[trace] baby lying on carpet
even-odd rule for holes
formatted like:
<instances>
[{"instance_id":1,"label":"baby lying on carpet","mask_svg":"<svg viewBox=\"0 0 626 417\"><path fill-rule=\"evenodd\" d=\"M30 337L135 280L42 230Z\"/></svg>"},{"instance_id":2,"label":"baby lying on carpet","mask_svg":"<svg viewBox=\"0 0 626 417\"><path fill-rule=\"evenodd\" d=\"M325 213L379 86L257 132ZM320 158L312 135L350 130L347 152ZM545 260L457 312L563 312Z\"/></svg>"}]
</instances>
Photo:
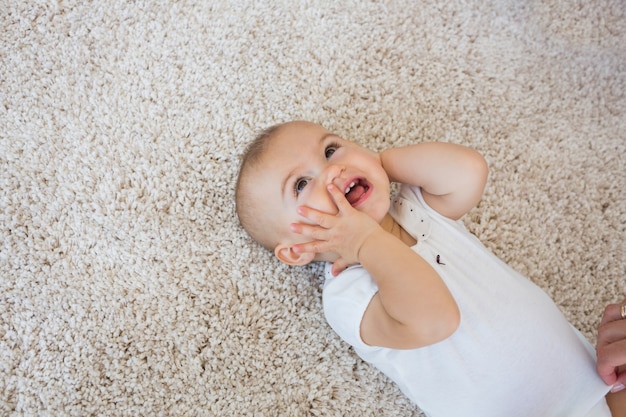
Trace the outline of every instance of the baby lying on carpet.
<instances>
[{"instance_id":1,"label":"baby lying on carpet","mask_svg":"<svg viewBox=\"0 0 626 417\"><path fill-rule=\"evenodd\" d=\"M324 313L329 324L364 360L381 370L430 417L444 416L511 417L546 416L590 417L626 415L626 410L609 409L605 396L610 389L597 374L594 348L567 321L555 304L541 289L496 257L458 220L480 201L487 178L487 165L481 155L467 147L446 143L422 143L377 153L342 138L313 123L298 121L274 126L263 132L249 147L243 159L236 188L237 212L245 231L287 265L304 265L313 261L327 261L323 294ZM402 184L397 195L390 197L392 181Z\"/></svg>"}]
</instances>

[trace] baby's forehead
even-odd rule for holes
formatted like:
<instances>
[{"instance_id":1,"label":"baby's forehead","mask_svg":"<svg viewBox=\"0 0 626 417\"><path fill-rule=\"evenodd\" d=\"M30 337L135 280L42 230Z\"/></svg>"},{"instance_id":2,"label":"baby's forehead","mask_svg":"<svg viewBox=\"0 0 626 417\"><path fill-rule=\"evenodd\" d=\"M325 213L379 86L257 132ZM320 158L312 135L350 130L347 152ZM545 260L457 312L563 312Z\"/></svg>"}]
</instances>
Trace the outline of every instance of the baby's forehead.
<instances>
[{"instance_id":1,"label":"baby's forehead","mask_svg":"<svg viewBox=\"0 0 626 417\"><path fill-rule=\"evenodd\" d=\"M247 181L247 188L252 194L259 195L266 193L268 188L282 177L289 168L290 165L288 157L286 158L280 148L275 146L271 147L268 146L255 162L248 167L246 175Z\"/></svg>"},{"instance_id":2,"label":"baby's forehead","mask_svg":"<svg viewBox=\"0 0 626 417\"><path fill-rule=\"evenodd\" d=\"M294 134L277 135L269 139L261 156L260 161L266 164L268 162L274 166L276 161L282 159L285 163L292 159L296 158L301 155L314 152L317 141L309 136Z\"/></svg>"}]
</instances>

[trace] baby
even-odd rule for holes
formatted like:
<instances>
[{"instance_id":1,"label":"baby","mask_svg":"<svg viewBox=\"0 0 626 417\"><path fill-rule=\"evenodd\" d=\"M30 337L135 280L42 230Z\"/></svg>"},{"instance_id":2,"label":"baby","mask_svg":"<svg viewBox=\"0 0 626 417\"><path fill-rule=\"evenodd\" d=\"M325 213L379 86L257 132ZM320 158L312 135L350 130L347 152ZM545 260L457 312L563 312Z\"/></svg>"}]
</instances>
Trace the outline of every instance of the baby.
<instances>
[{"instance_id":1,"label":"baby","mask_svg":"<svg viewBox=\"0 0 626 417\"><path fill-rule=\"evenodd\" d=\"M489 171L482 156L469 148L448 143L422 143L377 153L333 134L317 124L295 121L268 128L251 144L243 158L236 189L237 212L241 223L252 238L274 253L277 258L288 265L304 265L312 261L327 261L323 297L324 313L329 324L343 340L352 345L359 356L385 373L429 416L523 417L584 416L611 416L605 397L609 390L595 371L595 351L582 335L569 324L552 300L538 287L501 261L468 232L459 219L480 201ZM391 181L402 184L399 193L390 199Z\"/></svg>"}]
</instances>

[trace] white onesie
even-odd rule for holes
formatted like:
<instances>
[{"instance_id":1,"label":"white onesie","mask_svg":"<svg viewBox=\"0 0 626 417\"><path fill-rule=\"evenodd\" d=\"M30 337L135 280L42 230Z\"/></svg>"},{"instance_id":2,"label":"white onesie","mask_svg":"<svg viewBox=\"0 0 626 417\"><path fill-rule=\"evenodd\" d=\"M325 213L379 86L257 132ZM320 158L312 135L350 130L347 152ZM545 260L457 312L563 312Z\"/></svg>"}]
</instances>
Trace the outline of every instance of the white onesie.
<instances>
[{"instance_id":1,"label":"white onesie","mask_svg":"<svg viewBox=\"0 0 626 417\"><path fill-rule=\"evenodd\" d=\"M460 326L453 335L441 342L418 349L400 350L365 345L360 336L360 323L369 302L378 290L376 283L363 267L354 265L333 278L327 265L323 296L324 311L328 322L343 340L352 345L359 356L382 371L398 385L402 391L430 417L590 417L611 416L603 396L610 390L596 374L594 348L567 321L558 308L544 291L493 255L460 221L454 221L437 213L424 202L419 188L403 185L397 197L393 197L390 215L419 242L411 248L433 266L446 284L457 303L461 314Z\"/></svg>"}]
</instances>

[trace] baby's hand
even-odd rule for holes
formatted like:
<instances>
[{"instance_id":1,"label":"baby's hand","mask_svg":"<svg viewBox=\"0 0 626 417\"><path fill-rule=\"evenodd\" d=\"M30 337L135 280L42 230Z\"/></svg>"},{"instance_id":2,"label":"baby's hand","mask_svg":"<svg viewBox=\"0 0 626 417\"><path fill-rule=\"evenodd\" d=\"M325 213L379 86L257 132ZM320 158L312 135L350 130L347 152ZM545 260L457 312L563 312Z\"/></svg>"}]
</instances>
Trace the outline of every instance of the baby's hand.
<instances>
[{"instance_id":1,"label":"baby's hand","mask_svg":"<svg viewBox=\"0 0 626 417\"><path fill-rule=\"evenodd\" d=\"M332 184L328 186L328 190L338 210L336 214L325 213L309 207L303 206L298 208L298 213L314 223L312 224L296 223L291 224L291 231L312 238L310 242L294 245L293 250L299 253L309 252L320 253L335 252L340 256L333 265L333 275L337 274L351 264L359 263L359 251L365 241L375 233L384 231L377 222L368 215L357 210L352 207L337 187Z\"/></svg>"}]
</instances>

